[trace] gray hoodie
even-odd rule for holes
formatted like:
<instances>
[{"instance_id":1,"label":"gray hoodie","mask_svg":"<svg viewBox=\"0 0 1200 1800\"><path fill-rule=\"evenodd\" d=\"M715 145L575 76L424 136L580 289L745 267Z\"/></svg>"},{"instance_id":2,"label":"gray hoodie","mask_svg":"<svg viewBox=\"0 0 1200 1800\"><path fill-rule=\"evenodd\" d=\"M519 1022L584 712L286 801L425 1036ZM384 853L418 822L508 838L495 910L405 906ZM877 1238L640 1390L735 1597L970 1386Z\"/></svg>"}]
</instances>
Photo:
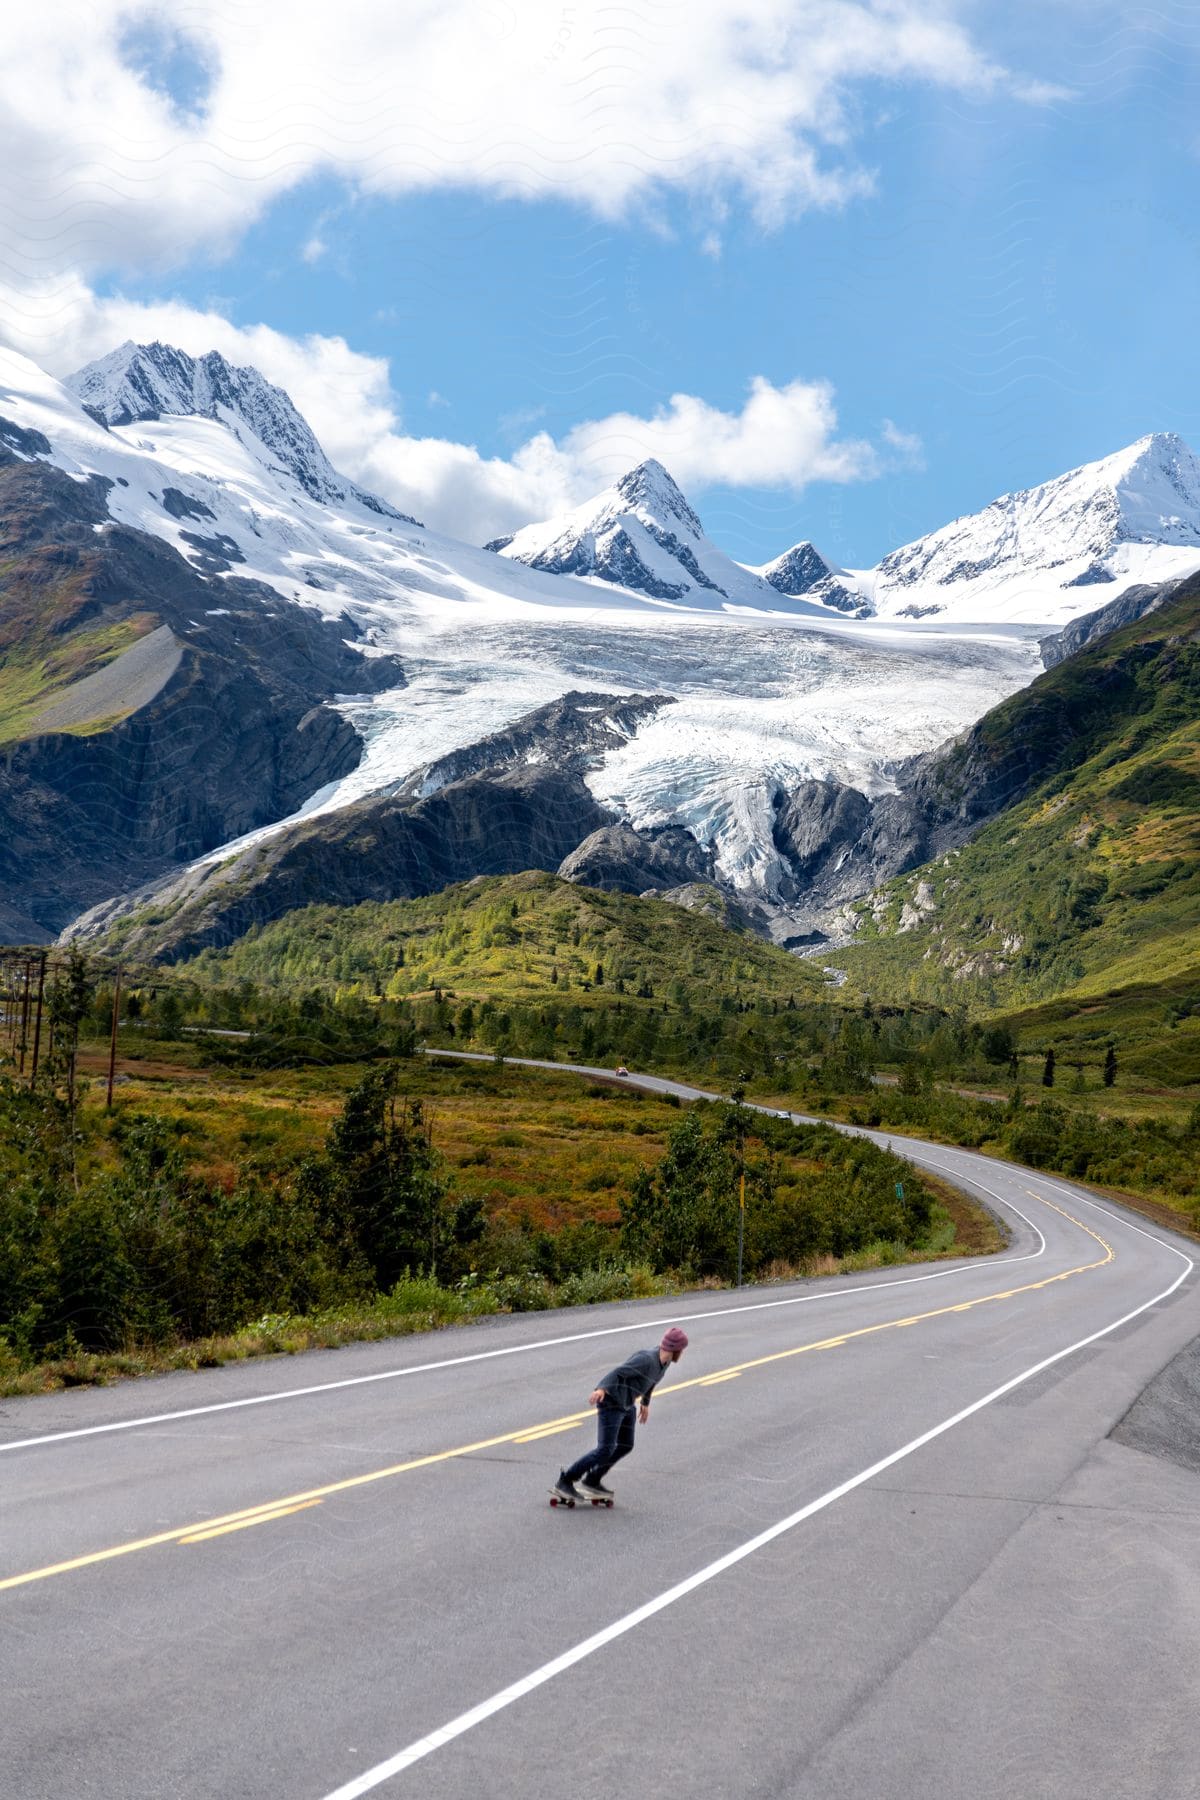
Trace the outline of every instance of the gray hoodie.
<instances>
[{"instance_id":1,"label":"gray hoodie","mask_svg":"<svg viewBox=\"0 0 1200 1800\"><path fill-rule=\"evenodd\" d=\"M653 1390L670 1364L661 1362L659 1347L635 1351L596 1385L604 1390L606 1398L601 1405L625 1410L639 1400L648 1405Z\"/></svg>"}]
</instances>

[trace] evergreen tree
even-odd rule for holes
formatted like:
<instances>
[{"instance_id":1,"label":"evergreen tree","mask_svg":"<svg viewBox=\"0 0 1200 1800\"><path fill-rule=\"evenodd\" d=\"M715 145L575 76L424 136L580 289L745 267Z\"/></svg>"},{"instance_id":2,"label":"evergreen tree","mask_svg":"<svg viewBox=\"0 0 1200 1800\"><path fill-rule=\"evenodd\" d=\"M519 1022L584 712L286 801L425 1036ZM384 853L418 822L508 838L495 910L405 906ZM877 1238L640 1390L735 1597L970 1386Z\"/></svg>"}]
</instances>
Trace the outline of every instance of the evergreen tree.
<instances>
[{"instance_id":1,"label":"evergreen tree","mask_svg":"<svg viewBox=\"0 0 1200 1800\"><path fill-rule=\"evenodd\" d=\"M1046 1053L1042 1077L1042 1085L1048 1088L1054 1086L1055 1076L1055 1052L1051 1047Z\"/></svg>"},{"instance_id":2,"label":"evergreen tree","mask_svg":"<svg viewBox=\"0 0 1200 1800\"><path fill-rule=\"evenodd\" d=\"M670 1133L666 1154L656 1171L643 1170L636 1179L631 1194L621 1202L622 1245L630 1256L649 1258L656 1267L730 1275L735 1257L737 1208L737 1158L730 1144L704 1134L699 1115L691 1110Z\"/></svg>"},{"instance_id":3,"label":"evergreen tree","mask_svg":"<svg viewBox=\"0 0 1200 1800\"><path fill-rule=\"evenodd\" d=\"M1117 1072L1117 1060L1114 1046L1110 1044L1107 1049L1103 1069L1103 1083L1105 1087L1110 1087L1114 1084Z\"/></svg>"},{"instance_id":4,"label":"evergreen tree","mask_svg":"<svg viewBox=\"0 0 1200 1800\"><path fill-rule=\"evenodd\" d=\"M479 1221L450 1209L438 1158L433 1148L431 1125L418 1100L410 1102L398 1094L399 1069L394 1064L370 1071L347 1096L342 1115L330 1129L324 1159L323 1182L327 1203L369 1268L376 1287L389 1290L408 1268L420 1268L435 1276L443 1248L465 1239Z\"/></svg>"}]
</instances>

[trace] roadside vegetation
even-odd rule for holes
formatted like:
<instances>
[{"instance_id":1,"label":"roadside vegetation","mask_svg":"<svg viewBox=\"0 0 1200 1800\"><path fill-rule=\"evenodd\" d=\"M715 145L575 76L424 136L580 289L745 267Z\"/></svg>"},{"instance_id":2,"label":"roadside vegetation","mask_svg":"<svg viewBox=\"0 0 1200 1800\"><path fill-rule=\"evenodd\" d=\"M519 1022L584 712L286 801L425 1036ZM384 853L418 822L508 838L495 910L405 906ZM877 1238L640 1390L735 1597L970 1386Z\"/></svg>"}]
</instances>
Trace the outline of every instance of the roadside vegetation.
<instances>
[{"instance_id":1,"label":"roadside vegetation","mask_svg":"<svg viewBox=\"0 0 1200 1800\"><path fill-rule=\"evenodd\" d=\"M1194 1079L1172 1088L1128 1071L1124 1060L1130 1037L1083 1029L1077 1015L1050 1020L1041 1013L987 1022L969 1021L963 1013L943 1015L933 1028L914 1035L907 1014L896 1020L868 1005L843 1015L824 1055L792 1071L789 1079L761 1088L764 1097L782 1096L790 1106L881 1129L893 1129L977 1149L1029 1166L1088 1181L1134 1199L1162 1205L1178 1227L1200 1232L1200 1084ZM1146 1043L1129 1059L1139 1071L1156 1060Z\"/></svg>"},{"instance_id":2,"label":"roadside vegetation","mask_svg":"<svg viewBox=\"0 0 1200 1800\"><path fill-rule=\"evenodd\" d=\"M746 1279L781 1278L996 1248L1000 1240L989 1218L875 1146L758 1115L736 1102L685 1107L610 1083L510 1069L495 1060L462 1066L413 1055L267 1071L210 1060L227 1040L196 1036L159 992L124 1029L142 1055L122 1055L111 1111L104 1106L104 1051L94 1032L106 1000L79 965L55 993L55 1051L33 1084L0 1079L0 1391L11 1393L395 1334L501 1311L534 1310L724 1285L736 1278L741 1176L745 1175L743 1266ZM153 1010L165 1011L174 1039L155 1036Z\"/></svg>"}]
</instances>

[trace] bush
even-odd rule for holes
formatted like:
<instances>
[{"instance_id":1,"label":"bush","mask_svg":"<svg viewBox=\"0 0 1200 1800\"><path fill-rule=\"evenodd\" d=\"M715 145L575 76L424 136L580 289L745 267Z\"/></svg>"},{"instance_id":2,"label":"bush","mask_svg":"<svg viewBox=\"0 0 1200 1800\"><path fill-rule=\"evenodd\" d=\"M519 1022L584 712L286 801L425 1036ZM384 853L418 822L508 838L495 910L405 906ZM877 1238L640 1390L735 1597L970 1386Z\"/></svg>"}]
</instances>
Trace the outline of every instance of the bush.
<instances>
[{"instance_id":1,"label":"bush","mask_svg":"<svg viewBox=\"0 0 1200 1800\"><path fill-rule=\"evenodd\" d=\"M615 1264L584 1270L569 1276L558 1287L557 1304L565 1306L594 1304L631 1298L635 1291L633 1273L627 1268Z\"/></svg>"},{"instance_id":2,"label":"bush","mask_svg":"<svg viewBox=\"0 0 1200 1800\"><path fill-rule=\"evenodd\" d=\"M497 1277L486 1284L499 1310L513 1312L525 1312L543 1310L555 1304L554 1290L545 1276L532 1272Z\"/></svg>"}]
</instances>

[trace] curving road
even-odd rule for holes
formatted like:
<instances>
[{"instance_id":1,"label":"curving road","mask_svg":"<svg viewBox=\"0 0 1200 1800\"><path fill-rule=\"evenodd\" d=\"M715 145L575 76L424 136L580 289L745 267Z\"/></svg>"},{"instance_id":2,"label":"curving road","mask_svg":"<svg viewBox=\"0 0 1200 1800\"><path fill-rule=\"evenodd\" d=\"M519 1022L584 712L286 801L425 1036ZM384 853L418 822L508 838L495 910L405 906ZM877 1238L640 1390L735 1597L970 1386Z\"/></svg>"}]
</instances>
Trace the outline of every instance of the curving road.
<instances>
[{"instance_id":1,"label":"curving road","mask_svg":"<svg viewBox=\"0 0 1200 1800\"><path fill-rule=\"evenodd\" d=\"M348 1800L354 1796L786 1796L801 1800L1183 1800L1196 1794L1200 1730L1193 1694L1200 1639L1200 1431L1176 1399L1126 1416L1141 1391L1200 1331L1193 1246L1070 1183L890 1134L893 1146L979 1195L1010 1223L1012 1243L999 1257L809 1283L484 1321L458 1331L2 1405L0 1423L0 1789L12 1800ZM607 1366L681 1320L693 1344L661 1388L612 1512L550 1510L545 1486L591 1434L585 1397ZM695 1095L683 1085L639 1076L645 1088Z\"/></svg>"}]
</instances>

